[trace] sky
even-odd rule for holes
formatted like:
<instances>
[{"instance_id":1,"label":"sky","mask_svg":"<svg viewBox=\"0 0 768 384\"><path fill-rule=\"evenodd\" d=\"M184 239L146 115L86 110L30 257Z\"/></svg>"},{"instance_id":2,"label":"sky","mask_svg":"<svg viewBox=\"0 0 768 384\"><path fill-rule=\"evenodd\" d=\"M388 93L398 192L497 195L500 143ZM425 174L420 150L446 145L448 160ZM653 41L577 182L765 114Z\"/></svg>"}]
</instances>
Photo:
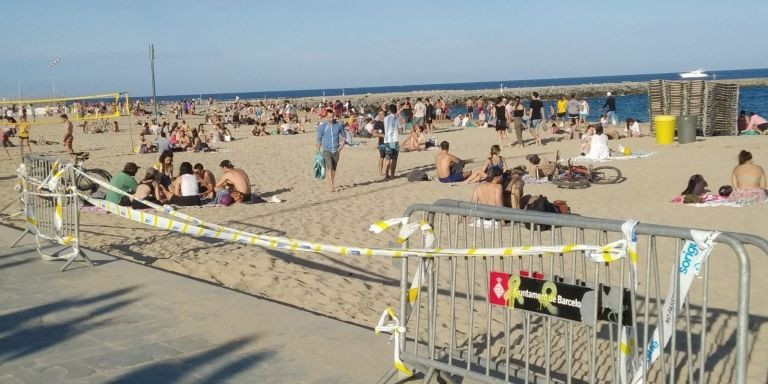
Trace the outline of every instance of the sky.
<instances>
[{"instance_id":1,"label":"sky","mask_svg":"<svg viewBox=\"0 0 768 384\"><path fill-rule=\"evenodd\" d=\"M154 42L157 95L337 88L633 74L687 71L703 67L709 70L768 68L768 53L765 48L767 1L652 0L634 1L449 1L341 1L151 0L111 1L0 0L0 29L0 96L16 98L20 83L23 98L51 96L54 86L57 96L76 96L124 91L139 97L152 94L147 44ZM57 57L63 59L56 66L48 67Z\"/></svg>"}]
</instances>

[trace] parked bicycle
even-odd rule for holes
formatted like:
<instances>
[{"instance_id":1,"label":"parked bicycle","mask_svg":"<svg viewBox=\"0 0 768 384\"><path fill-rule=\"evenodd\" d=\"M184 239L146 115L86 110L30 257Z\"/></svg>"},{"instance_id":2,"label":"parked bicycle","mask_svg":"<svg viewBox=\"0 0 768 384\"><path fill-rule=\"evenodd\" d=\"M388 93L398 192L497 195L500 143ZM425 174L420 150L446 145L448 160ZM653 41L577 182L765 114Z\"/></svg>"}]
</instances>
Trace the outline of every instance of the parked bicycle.
<instances>
[{"instance_id":1,"label":"parked bicycle","mask_svg":"<svg viewBox=\"0 0 768 384\"><path fill-rule=\"evenodd\" d=\"M84 162L89 159L89 153L85 152L75 153L75 158L74 167L78 169L90 177L109 183L112 177L108 171L98 168L84 168ZM75 187L84 194L93 195L99 191L100 187L97 183L79 173L77 173L75 177Z\"/></svg>"},{"instance_id":2,"label":"parked bicycle","mask_svg":"<svg viewBox=\"0 0 768 384\"><path fill-rule=\"evenodd\" d=\"M559 151L556 158L557 173L552 177L551 182L560 188L576 189L587 188L594 184L602 185L603 184L614 184L623 180L622 173L618 168L610 166L602 166L594 167L590 165L585 166L577 165L573 165L569 159L565 165L560 162Z\"/></svg>"}]
</instances>

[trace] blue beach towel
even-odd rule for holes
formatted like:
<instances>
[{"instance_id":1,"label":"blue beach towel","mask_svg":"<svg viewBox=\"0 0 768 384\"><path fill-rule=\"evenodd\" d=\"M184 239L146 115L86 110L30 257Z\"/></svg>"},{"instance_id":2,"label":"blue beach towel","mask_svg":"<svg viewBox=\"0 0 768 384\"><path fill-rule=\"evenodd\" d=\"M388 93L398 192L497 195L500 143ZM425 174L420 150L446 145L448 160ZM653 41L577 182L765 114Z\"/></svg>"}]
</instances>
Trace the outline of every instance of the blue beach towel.
<instances>
[{"instance_id":1,"label":"blue beach towel","mask_svg":"<svg viewBox=\"0 0 768 384\"><path fill-rule=\"evenodd\" d=\"M316 152L313 161L313 173L314 177L321 180L325 178L325 162L321 152Z\"/></svg>"}]
</instances>

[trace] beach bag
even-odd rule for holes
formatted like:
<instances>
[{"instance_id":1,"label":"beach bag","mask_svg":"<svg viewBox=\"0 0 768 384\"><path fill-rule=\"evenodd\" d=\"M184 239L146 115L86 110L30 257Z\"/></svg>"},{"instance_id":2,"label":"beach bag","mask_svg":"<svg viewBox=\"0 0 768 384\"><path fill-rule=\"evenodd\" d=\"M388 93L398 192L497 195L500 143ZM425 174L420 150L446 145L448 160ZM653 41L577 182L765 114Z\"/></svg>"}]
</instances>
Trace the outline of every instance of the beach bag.
<instances>
[{"instance_id":1,"label":"beach bag","mask_svg":"<svg viewBox=\"0 0 768 384\"><path fill-rule=\"evenodd\" d=\"M557 210L562 214L571 214L571 210L566 201L562 200L556 200L551 203L557 208Z\"/></svg>"},{"instance_id":2,"label":"beach bag","mask_svg":"<svg viewBox=\"0 0 768 384\"><path fill-rule=\"evenodd\" d=\"M416 170L409 172L406 177L409 182L422 181L426 181L430 180L426 172L422 170Z\"/></svg>"},{"instance_id":3,"label":"beach bag","mask_svg":"<svg viewBox=\"0 0 768 384\"><path fill-rule=\"evenodd\" d=\"M560 213L557 207L552 203L543 195L540 195L536 198L529 198L527 203L524 208L525 210L542 212L547 213ZM527 229L531 229L532 227L537 226L543 231L551 230L551 225L541 224L536 224L526 223L524 224Z\"/></svg>"},{"instance_id":4,"label":"beach bag","mask_svg":"<svg viewBox=\"0 0 768 384\"><path fill-rule=\"evenodd\" d=\"M320 180L325 179L325 162L323 158L322 153L318 151L315 155L313 161L313 169L312 171L315 178Z\"/></svg>"},{"instance_id":5,"label":"beach bag","mask_svg":"<svg viewBox=\"0 0 768 384\"><path fill-rule=\"evenodd\" d=\"M229 206L233 204L234 203L234 199L228 194L226 195L224 195L219 198L219 204L223 205L224 206Z\"/></svg>"}]
</instances>

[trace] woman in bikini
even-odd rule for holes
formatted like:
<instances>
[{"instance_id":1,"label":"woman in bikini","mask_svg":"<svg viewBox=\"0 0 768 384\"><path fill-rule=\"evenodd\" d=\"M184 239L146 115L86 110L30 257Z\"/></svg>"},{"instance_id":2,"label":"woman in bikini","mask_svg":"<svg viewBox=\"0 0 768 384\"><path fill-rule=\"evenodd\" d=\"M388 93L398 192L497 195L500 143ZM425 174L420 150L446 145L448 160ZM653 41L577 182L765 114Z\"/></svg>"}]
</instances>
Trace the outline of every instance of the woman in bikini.
<instances>
[{"instance_id":1,"label":"woman in bikini","mask_svg":"<svg viewBox=\"0 0 768 384\"><path fill-rule=\"evenodd\" d=\"M739 165L735 167L732 173L732 179L733 191L728 197L728 201L740 203L744 204L759 203L766 200L766 177L763 168L757 165L753 164L752 155L749 151L742 150L738 155Z\"/></svg>"},{"instance_id":2,"label":"woman in bikini","mask_svg":"<svg viewBox=\"0 0 768 384\"><path fill-rule=\"evenodd\" d=\"M491 145L490 156L478 171L473 173L468 179L463 182L467 184L476 183L485 180L488 176L489 169L493 168L499 171L499 174L502 174L508 169L504 160L500 155L501 149L499 145Z\"/></svg>"}]
</instances>

